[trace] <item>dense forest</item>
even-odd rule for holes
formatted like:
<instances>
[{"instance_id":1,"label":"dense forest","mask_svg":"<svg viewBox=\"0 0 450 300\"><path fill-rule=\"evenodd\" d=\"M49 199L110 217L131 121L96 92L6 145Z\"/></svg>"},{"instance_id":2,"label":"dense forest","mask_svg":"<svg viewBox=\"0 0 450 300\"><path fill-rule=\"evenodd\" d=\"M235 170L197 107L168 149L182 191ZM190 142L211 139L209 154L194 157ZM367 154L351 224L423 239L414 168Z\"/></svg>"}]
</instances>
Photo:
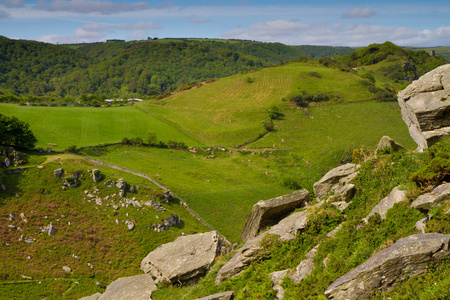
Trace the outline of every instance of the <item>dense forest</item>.
<instances>
[{"instance_id":1,"label":"dense forest","mask_svg":"<svg viewBox=\"0 0 450 300\"><path fill-rule=\"evenodd\" d=\"M175 39L114 43L99 43L75 45L54 45L30 41L16 40L0 37L0 89L4 94L26 96L45 96L48 100L65 98L71 100L87 94L93 94L103 98L148 97L154 95L159 95L203 81L232 75L241 72L269 66L298 58L303 54L293 48L279 43L262 43L246 41L224 41Z\"/></svg>"},{"instance_id":2,"label":"dense forest","mask_svg":"<svg viewBox=\"0 0 450 300\"><path fill-rule=\"evenodd\" d=\"M339 56L343 55L347 55L358 49L353 47L323 46L306 45L302 45L300 46L291 46L293 47L299 51L305 54L306 56L314 58L329 57Z\"/></svg>"}]
</instances>

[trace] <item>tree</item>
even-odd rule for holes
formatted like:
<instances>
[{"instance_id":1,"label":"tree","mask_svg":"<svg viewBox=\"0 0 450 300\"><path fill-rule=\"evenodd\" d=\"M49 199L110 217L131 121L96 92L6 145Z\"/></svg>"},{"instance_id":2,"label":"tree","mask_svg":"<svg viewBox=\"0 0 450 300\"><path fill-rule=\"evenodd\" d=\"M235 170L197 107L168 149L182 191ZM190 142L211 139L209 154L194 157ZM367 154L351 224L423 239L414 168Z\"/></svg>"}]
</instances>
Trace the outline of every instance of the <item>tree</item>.
<instances>
[{"instance_id":1,"label":"tree","mask_svg":"<svg viewBox=\"0 0 450 300\"><path fill-rule=\"evenodd\" d=\"M148 145L153 146L157 144L157 136L155 132L148 131L150 132L147 133L146 140Z\"/></svg>"},{"instance_id":2,"label":"tree","mask_svg":"<svg viewBox=\"0 0 450 300\"><path fill-rule=\"evenodd\" d=\"M33 149L37 141L36 137L34 135L29 127L29 124L20 120L14 116L7 116L0 113L0 141L1 145L6 146L10 146L26 150Z\"/></svg>"}]
</instances>

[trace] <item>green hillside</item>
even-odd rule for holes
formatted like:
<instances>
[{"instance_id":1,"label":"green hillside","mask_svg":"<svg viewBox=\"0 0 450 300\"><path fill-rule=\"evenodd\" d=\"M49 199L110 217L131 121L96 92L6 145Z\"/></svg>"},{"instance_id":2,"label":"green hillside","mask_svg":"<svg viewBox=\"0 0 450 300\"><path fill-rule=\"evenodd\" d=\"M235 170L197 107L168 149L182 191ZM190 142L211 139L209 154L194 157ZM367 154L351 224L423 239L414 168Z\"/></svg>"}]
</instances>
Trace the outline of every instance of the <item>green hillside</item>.
<instances>
[{"instance_id":1,"label":"green hillside","mask_svg":"<svg viewBox=\"0 0 450 300\"><path fill-rule=\"evenodd\" d=\"M25 172L13 175L4 176L1 183L6 186L6 190L0 189L0 214L3 218L0 227L1 250L0 255L0 299L77 299L98 292L103 292L106 285L119 277L135 275L140 272L139 264L143 257L162 243L170 242L183 233L190 234L209 230L174 200L169 204L162 203L163 211L142 204L152 200L159 202L164 191L147 180L118 170L96 164L72 155L63 154L51 155L28 154L29 164L21 167L27 168ZM128 184L126 198L130 199L134 198L141 203L141 207L129 204L118 196L118 189L114 183L108 185L108 181L114 182L123 177ZM152 226L163 221L174 213L183 221L163 232L155 231ZM71 177L76 172L80 172L77 187L61 189L65 179ZM95 184L87 170L98 169L102 172L102 180ZM52 223L56 230L53 236L42 232L42 228ZM54 169L64 168L63 178L55 178ZM126 221L133 221L136 226L133 230L128 230ZM137 186L138 190L133 193L130 190L131 186ZM72 270L68 272L63 270L63 266L67 266ZM100 197L100 202L93 197Z\"/></svg>"}]
</instances>

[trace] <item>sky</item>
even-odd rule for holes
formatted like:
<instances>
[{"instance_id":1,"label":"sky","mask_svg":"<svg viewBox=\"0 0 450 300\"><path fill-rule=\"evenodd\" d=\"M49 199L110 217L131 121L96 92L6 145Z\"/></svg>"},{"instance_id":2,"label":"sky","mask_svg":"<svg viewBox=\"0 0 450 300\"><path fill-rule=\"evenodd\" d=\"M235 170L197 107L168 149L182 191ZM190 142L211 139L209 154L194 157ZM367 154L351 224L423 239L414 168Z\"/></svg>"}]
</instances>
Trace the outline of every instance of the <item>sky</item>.
<instances>
[{"instance_id":1,"label":"sky","mask_svg":"<svg viewBox=\"0 0 450 300\"><path fill-rule=\"evenodd\" d=\"M13 39L33 40L57 44L66 43L86 43L104 41L109 39L140 40L151 38L204 38L241 39L265 42L278 42L289 45L366 46L373 43L381 43L389 41L400 46L450 46L450 0L380 0L376 1L360 0L308 0L279 0L275 1L261 0L201 0L197 1L185 0L160 1L146 0L127 1L117 0L0 0L0 35Z\"/></svg>"}]
</instances>

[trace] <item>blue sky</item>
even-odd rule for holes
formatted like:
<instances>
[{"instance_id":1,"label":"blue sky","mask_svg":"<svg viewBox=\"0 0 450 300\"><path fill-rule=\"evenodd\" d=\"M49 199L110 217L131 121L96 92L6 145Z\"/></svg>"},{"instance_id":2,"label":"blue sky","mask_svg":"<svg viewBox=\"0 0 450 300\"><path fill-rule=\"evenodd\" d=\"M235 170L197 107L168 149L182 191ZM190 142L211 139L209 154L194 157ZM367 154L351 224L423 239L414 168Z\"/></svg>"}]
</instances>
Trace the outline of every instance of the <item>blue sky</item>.
<instances>
[{"instance_id":1,"label":"blue sky","mask_svg":"<svg viewBox=\"0 0 450 300\"><path fill-rule=\"evenodd\" d=\"M281 0L276 1L260 0L215 0L185 1L181 0L165 1L138 0L134 1L111 0L0 0L0 34L9 38L35 40L53 43L75 43L104 41L108 39L140 40L150 37L166 38L177 37L244 39L268 42L279 42L290 45L366 46L372 43L381 43L387 41L403 46L450 46L450 1L442 0L420 1L416 0L342 1L311 0L307 1Z\"/></svg>"}]
</instances>

